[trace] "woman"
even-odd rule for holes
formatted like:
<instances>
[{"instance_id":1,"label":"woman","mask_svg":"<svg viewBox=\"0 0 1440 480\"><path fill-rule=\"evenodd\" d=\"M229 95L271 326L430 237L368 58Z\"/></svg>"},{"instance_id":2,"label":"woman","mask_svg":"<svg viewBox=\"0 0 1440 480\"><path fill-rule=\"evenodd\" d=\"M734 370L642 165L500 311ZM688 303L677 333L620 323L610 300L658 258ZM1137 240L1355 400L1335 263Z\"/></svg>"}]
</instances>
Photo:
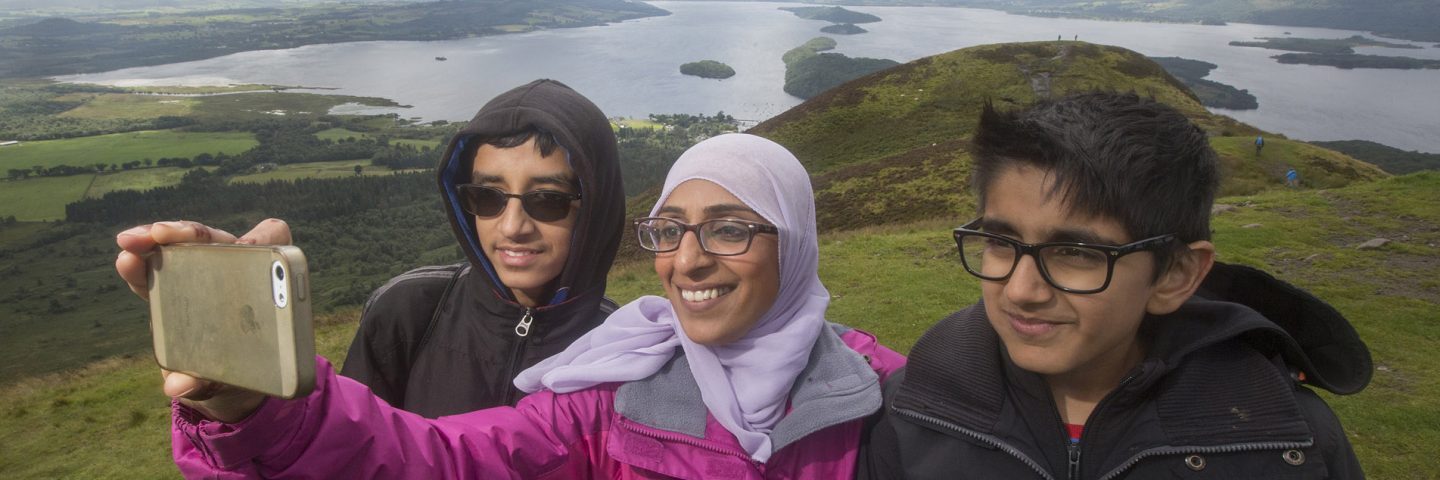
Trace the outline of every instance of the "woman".
<instances>
[{"instance_id":1,"label":"woman","mask_svg":"<svg viewBox=\"0 0 1440 480\"><path fill-rule=\"evenodd\" d=\"M818 252L812 191L802 165L778 144L751 135L733 134L712 138L688 150L673 167L651 216L634 222L642 246L656 253L655 267L666 297L644 297L625 306L563 352L520 374L515 385L531 393L514 408L503 407L429 420L391 408L360 385L336 376L321 359L316 392L307 398L288 402L221 395L218 404L185 400L177 404L173 431L176 462L187 476L618 478L851 478L864 419L880 407L879 380L904 363L902 356L877 344L873 336L824 321L829 296L817 275ZM244 419L228 425L205 418Z\"/></svg>"}]
</instances>

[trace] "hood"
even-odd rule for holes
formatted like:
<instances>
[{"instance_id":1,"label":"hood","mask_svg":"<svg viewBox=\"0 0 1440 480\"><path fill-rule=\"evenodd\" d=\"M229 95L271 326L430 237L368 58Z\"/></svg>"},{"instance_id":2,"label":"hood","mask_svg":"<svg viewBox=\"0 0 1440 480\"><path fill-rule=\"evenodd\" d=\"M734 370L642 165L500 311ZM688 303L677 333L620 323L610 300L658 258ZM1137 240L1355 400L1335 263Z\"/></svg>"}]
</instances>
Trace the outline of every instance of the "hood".
<instances>
[{"instance_id":1,"label":"hood","mask_svg":"<svg viewBox=\"0 0 1440 480\"><path fill-rule=\"evenodd\" d=\"M1202 298L1240 304L1252 309L1274 326L1268 328L1258 327L1241 334L1248 342L1271 353L1283 355L1286 363L1304 373L1302 382L1339 394L1350 394L1362 390L1369 382L1373 373L1373 365L1369 350L1347 319L1331 306L1313 295L1257 269L1245 266L1216 262L1196 295Z\"/></svg>"},{"instance_id":2,"label":"hood","mask_svg":"<svg viewBox=\"0 0 1440 480\"><path fill-rule=\"evenodd\" d=\"M461 208L453 186L470 181L471 158L460 158L468 146L478 138L501 136L532 127L552 134L564 153L579 182L582 196L566 262L548 305L555 305L582 296L598 301L603 294L607 275L623 233L625 208L616 141L608 119L591 101L558 81L544 79L531 82L501 94L484 105L476 115L449 143L437 168L439 189L456 237L471 264L484 273L499 297L513 302L514 298L480 248L472 217Z\"/></svg>"}]
</instances>

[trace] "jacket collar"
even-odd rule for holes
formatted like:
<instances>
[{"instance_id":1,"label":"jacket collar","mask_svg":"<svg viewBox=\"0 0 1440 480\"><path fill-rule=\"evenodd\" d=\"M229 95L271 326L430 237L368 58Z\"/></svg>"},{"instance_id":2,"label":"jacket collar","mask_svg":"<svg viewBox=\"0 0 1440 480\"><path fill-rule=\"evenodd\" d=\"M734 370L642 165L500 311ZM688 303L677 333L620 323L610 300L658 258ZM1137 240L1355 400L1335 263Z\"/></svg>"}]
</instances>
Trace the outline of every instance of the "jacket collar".
<instances>
[{"instance_id":1,"label":"jacket collar","mask_svg":"<svg viewBox=\"0 0 1440 480\"><path fill-rule=\"evenodd\" d=\"M461 314L458 318L466 318L477 323L488 333L505 338L519 338L515 331L516 326L528 312L532 318L527 337L531 342L542 343L550 338L574 339L602 322L605 316L603 295L593 291L580 293L559 304L528 308L506 298L502 298L494 289L486 274L479 272L469 264L465 264L459 273L455 285L449 295L462 295L463 301L442 303L438 308L454 308L458 305L469 304L470 311L480 310L486 315L469 315Z\"/></svg>"},{"instance_id":2,"label":"jacket collar","mask_svg":"<svg viewBox=\"0 0 1440 480\"><path fill-rule=\"evenodd\" d=\"M862 356L850 349L839 336L846 328L833 324L822 331L813 348L806 367L800 374L790 394L791 409L770 434L775 451L824 428L864 417L878 410L881 404L880 388L877 375ZM700 438L705 436L708 412L683 352L678 349L674 358L658 372L645 379L625 383L617 389L615 403L616 412L630 420L650 427Z\"/></svg>"},{"instance_id":3,"label":"jacket collar","mask_svg":"<svg viewBox=\"0 0 1440 480\"><path fill-rule=\"evenodd\" d=\"M1193 298L1174 314L1147 318L1140 331L1154 352L1093 413L1085 434L1087 444L1118 454L1166 445L1222 445L1280 441L1309 442L1311 433L1293 397L1291 384L1263 352L1295 348L1284 331L1246 306ZM1063 471L1064 460L1055 458L1064 442L1049 391L1042 378L1011 363L986 316L982 303L945 318L915 343L893 405L968 430L970 434L1000 442L1052 467L1052 471ZM1092 450L1086 456L1097 460L1087 470L1120 460ZM1147 401L1151 407L1134 408Z\"/></svg>"}]
</instances>

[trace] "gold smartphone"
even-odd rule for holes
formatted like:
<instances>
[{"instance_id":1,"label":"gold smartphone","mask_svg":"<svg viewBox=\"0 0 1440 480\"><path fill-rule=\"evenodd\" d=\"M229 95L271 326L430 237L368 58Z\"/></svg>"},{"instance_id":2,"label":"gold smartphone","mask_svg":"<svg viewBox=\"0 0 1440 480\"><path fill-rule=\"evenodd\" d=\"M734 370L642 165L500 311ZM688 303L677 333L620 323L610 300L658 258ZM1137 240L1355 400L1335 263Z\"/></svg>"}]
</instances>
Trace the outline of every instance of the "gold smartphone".
<instances>
[{"instance_id":1,"label":"gold smartphone","mask_svg":"<svg viewBox=\"0 0 1440 480\"><path fill-rule=\"evenodd\" d=\"M314 342L309 293L309 274L304 255L298 247L215 244L178 244L161 246L147 259L152 333L155 357L162 368L283 398L293 398L310 394L315 384Z\"/></svg>"}]
</instances>

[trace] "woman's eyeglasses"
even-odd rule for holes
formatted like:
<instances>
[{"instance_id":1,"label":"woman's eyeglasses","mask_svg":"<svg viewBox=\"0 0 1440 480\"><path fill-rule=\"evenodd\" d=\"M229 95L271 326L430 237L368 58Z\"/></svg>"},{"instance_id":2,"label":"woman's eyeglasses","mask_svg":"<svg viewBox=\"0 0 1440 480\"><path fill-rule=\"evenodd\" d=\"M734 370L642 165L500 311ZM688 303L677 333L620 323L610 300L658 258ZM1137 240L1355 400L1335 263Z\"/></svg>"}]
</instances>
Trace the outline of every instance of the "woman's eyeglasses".
<instances>
[{"instance_id":1,"label":"woman's eyeglasses","mask_svg":"<svg viewBox=\"0 0 1440 480\"><path fill-rule=\"evenodd\" d=\"M725 219L710 220L691 225L672 218L656 217L638 218L633 222L641 247L652 252L663 253L677 250L686 232L695 232L702 250L713 255L722 256L740 255L747 252L755 235L761 233L779 234L777 226L741 220Z\"/></svg>"},{"instance_id":2,"label":"woman's eyeglasses","mask_svg":"<svg viewBox=\"0 0 1440 480\"><path fill-rule=\"evenodd\" d=\"M566 218L569 214L573 201L580 199L582 195L551 190L537 190L519 194L509 193L494 187L471 184L456 185L456 189L462 208L467 212L478 217L490 218L499 215L505 210L510 198L519 198L523 209L530 217L538 221L551 222Z\"/></svg>"}]
</instances>

